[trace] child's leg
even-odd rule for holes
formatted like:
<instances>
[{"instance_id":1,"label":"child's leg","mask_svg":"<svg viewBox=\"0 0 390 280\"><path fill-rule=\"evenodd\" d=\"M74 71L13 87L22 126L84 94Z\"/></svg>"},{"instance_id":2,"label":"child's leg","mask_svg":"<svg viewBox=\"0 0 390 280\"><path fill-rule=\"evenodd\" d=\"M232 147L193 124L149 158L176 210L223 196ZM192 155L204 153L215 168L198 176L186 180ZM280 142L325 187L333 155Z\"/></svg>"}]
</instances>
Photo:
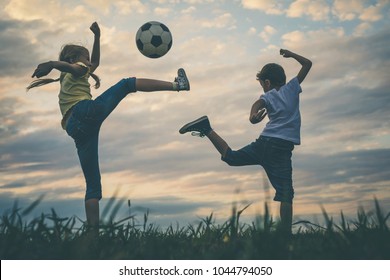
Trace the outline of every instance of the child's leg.
<instances>
[{"instance_id":1,"label":"child's leg","mask_svg":"<svg viewBox=\"0 0 390 280\"><path fill-rule=\"evenodd\" d=\"M137 78L136 81L136 91L152 92L155 91L175 91L190 90L190 84L184 69L180 68L177 73L179 75L175 78L174 82L170 82L158 80L141 78Z\"/></svg>"},{"instance_id":2,"label":"child's leg","mask_svg":"<svg viewBox=\"0 0 390 280\"><path fill-rule=\"evenodd\" d=\"M225 157L227 152L229 148L228 144L211 128L209 120L207 116L204 116L183 126L179 131L182 134L189 132L198 132L201 137L207 136L208 138L221 155L223 157Z\"/></svg>"},{"instance_id":3,"label":"child's leg","mask_svg":"<svg viewBox=\"0 0 390 280\"><path fill-rule=\"evenodd\" d=\"M87 220L87 225L96 229L99 224L99 201L102 196L101 178L99 166L98 145L100 123L92 120L93 115L88 113L94 112L96 108L94 101L82 101L77 104L73 111L66 128L69 135L74 139L80 163L86 183L85 208Z\"/></svg>"},{"instance_id":4,"label":"child's leg","mask_svg":"<svg viewBox=\"0 0 390 280\"><path fill-rule=\"evenodd\" d=\"M211 130L209 134L206 135L211 142L221 155L224 159L226 156L227 152L230 148L224 139L223 139L213 130Z\"/></svg>"},{"instance_id":5,"label":"child's leg","mask_svg":"<svg viewBox=\"0 0 390 280\"><path fill-rule=\"evenodd\" d=\"M99 224L99 200L94 198L93 198L85 201L85 208L87 221L87 225L91 227L97 228Z\"/></svg>"},{"instance_id":6,"label":"child's leg","mask_svg":"<svg viewBox=\"0 0 390 280\"><path fill-rule=\"evenodd\" d=\"M258 150L258 146L255 142L248 145L236 151L232 151L231 149L224 139L219 136L211 127L207 116L204 116L185 125L178 132L182 134L189 132L193 132L193 135L198 135L201 137L207 136L217 150L221 155L223 161L232 166L236 166L255 165L260 164L259 156L261 156Z\"/></svg>"},{"instance_id":7,"label":"child's leg","mask_svg":"<svg viewBox=\"0 0 390 280\"><path fill-rule=\"evenodd\" d=\"M292 152L294 148L294 144L286 140L262 136L264 144L265 158L264 168L273 187L275 188L276 192L274 200L280 202L280 210L281 230L287 234L291 234L293 211L293 205L294 191L292 177Z\"/></svg>"},{"instance_id":8,"label":"child's leg","mask_svg":"<svg viewBox=\"0 0 390 280\"><path fill-rule=\"evenodd\" d=\"M172 82L162 81L158 80L141 78L137 78L136 81L136 90L139 91L147 92L160 91L177 91L177 87L176 83Z\"/></svg>"},{"instance_id":9,"label":"child's leg","mask_svg":"<svg viewBox=\"0 0 390 280\"><path fill-rule=\"evenodd\" d=\"M281 226L284 233L285 231L287 234L291 234L292 222L293 212L293 208L292 203L286 202L281 202L280 207Z\"/></svg>"},{"instance_id":10,"label":"child's leg","mask_svg":"<svg viewBox=\"0 0 390 280\"><path fill-rule=\"evenodd\" d=\"M158 80L141 78L129 78L123 79L116 84L111 87L95 99L96 105L97 108L93 111L99 115L94 117L102 123L108 116L125 97L130 93L138 91L148 92L155 91L186 91L190 90L190 85L184 69L180 68L178 71L178 76L175 78L174 82L170 82Z\"/></svg>"},{"instance_id":11,"label":"child's leg","mask_svg":"<svg viewBox=\"0 0 390 280\"><path fill-rule=\"evenodd\" d=\"M98 233L99 219L99 201L102 196L101 183L101 179L99 167L98 150L98 133L88 136L91 137L81 144L79 144L80 139L76 140L76 144L80 162L86 182L85 210L86 214L87 222L87 226L91 228L96 235Z\"/></svg>"}]
</instances>

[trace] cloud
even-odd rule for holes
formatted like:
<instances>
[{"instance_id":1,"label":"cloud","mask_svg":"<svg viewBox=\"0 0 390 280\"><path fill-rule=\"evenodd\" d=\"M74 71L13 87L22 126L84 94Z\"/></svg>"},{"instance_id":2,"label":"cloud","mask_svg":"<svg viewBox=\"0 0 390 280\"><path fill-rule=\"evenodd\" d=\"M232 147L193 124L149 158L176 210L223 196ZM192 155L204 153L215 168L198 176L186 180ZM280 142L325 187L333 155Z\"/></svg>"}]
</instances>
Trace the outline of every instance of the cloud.
<instances>
[{"instance_id":1,"label":"cloud","mask_svg":"<svg viewBox=\"0 0 390 280\"><path fill-rule=\"evenodd\" d=\"M142 14L149 13L151 10L150 5L149 5L138 0L125 1L123 0L108 1L102 0L86 0L82 2L87 5L89 9L92 9L101 13L105 15L109 15L109 14L114 12L120 15L124 15L126 16L132 14ZM162 4L164 3L159 3Z\"/></svg>"},{"instance_id":2,"label":"cloud","mask_svg":"<svg viewBox=\"0 0 390 280\"><path fill-rule=\"evenodd\" d=\"M384 17L383 16L381 13L381 9L382 9L381 5L375 5L377 6L372 5L370 6L364 10L364 11L359 17L362 21L375 22L380 20Z\"/></svg>"},{"instance_id":3,"label":"cloud","mask_svg":"<svg viewBox=\"0 0 390 280\"><path fill-rule=\"evenodd\" d=\"M154 13L159 16L165 16L165 17L169 15L171 13L171 9L169 8L163 8L157 7L154 9Z\"/></svg>"},{"instance_id":4,"label":"cloud","mask_svg":"<svg viewBox=\"0 0 390 280\"><path fill-rule=\"evenodd\" d=\"M389 60L386 58L389 53L388 49L383 46L388 45L390 29L385 29L369 36L361 37L351 37L345 36L344 28L336 28L335 29L315 30L306 32L296 31L282 35L283 43L287 48L296 49L306 53L311 54L315 64L313 74L322 73L322 77L315 77L315 79L333 79L333 84L339 85L340 81L345 85L356 84L365 88L375 87L379 84L386 82L384 74L389 66ZM367 79L372 79L370 83L363 83Z\"/></svg>"},{"instance_id":5,"label":"cloud","mask_svg":"<svg viewBox=\"0 0 390 280\"><path fill-rule=\"evenodd\" d=\"M211 20L204 20L201 22L201 26L207 28L216 28L218 29L223 28L234 29L236 21L230 13L224 13Z\"/></svg>"},{"instance_id":6,"label":"cloud","mask_svg":"<svg viewBox=\"0 0 390 280\"><path fill-rule=\"evenodd\" d=\"M268 1L242 0L241 3L245 9L258 10L270 15L286 15L293 18L302 18L304 15L314 21L323 21L330 22L332 14L338 21L351 21L358 18L365 22L375 22L381 20L386 12L385 8L390 4L387 0L377 1L377 3L367 6L365 0L348 0L344 1L340 0L336 0L331 3L329 1L321 0L295 0L287 7L279 2L275 1Z\"/></svg>"},{"instance_id":7,"label":"cloud","mask_svg":"<svg viewBox=\"0 0 390 280\"><path fill-rule=\"evenodd\" d=\"M23 121L15 116L12 116L13 111L20 101L16 98L6 97L0 99L1 103L0 104L0 143L3 143L3 141L6 141L14 135L15 135L19 132L20 122Z\"/></svg>"},{"instance_id":8,"label":"cloud","mask_svg":"<svg viewBox=\"0 0 390 280\"><path fill-rule=\"evenodd\" d=\"M382 205L387 209L390 201L390 181L388 169L388 157L389 149L373 149L369 150L355 151L325 155L298 153L294 154L294 167L295 205L299 208L305 205L306 211L318 212L319 205L323 205L330 215L338 215L341 210L348 216L355 215L357 207L362 206L367 210L372 208L374 197L378 198ZM313 208L315 205L317 209Z\"/></svg>"},{"instance_id":9,"label":"cloud","mask_svg":"<svg viewBox=\"0 0 390 280\"><path fill-rule=\"evenodd\" d=\"M33 21L38 20L43 21L53 27L66 29L73 32L77 31L79 22L76 22L72 19L81 17L78 15L83 15L81 22L93 22L93 17L83 5L74 5L71 3L66 2L66 4L59 1L51 1L49 2L41 0L28 1L18 0L10 0L4 9L8 16L16 20L23 21Z\"/></svg>"},{"instance_id":10,"label":"cloud","mask_svg":"<svg viewBox=\"0 0 390 280\"><path fill-rule=\"evenodd\" d=\"M38 22L32 22L28 24L15 20L10 20L4 19L0 21L0 41L2 42L2 46L0 50L0 77L4 77L17 75L21 76L26 74L26 68L32 69L33 65L33 61L31 58L38 55L36 48L36 46L29 41L20 30L27 28L33 28L41 24Z\"/></svg>"},{"instance_id":11,"label":"cloud","mask_svg":"<svg viewBox=\"0 0 390 280\"><path fill-rule=\"evenodd\" d=\"M321 0L295 0L289 7L286 12L287 16L295 18L296 17L301 17L305 15L309 16L312 20L317 21L324 21L328 20L329 16L330 9L328 4L327 1Z\"/></svg>"},{"instance_id":12,"label":"cloud","mask_svg":"<svg viewBox=\"0 0 390 280\"><path fill-rule=\"evenodd\" d=\"M199 4L211 4L218 1L214 0L183 0L184 2L192 5Z\"/></svg>"},{"instance_id":13,"label":"cloud","mask_svg":"<svg viewBox=\"0 0 390 280\"><path fill-rule=\"evenodd\" d=\"M278 1L270 0L242 0L241 2L242 6L246 9L250 9L259 10L264 12L267 14L276 15L280 15L284 13L283 6Z\"/></svg>"},{"instance_id":14,"label":"cloud","mask_svg":"<svg viewBox=\"0 0 390 280\"><path fill-rule=\"evenodd\" d=\"M359 0L348 0L344 1L340 0L335 0L332 9L332 13L341 21L350 21L358 18L363 21L368 22L373 22L381 20L383 17L383 13L387 13L385 8L389 6L389 1L385 0L381 1L377 1L377 3L373 5L366 6L367 1Z\"/></svg>"},{"instance_id":15,"label":"cloud","mask_svg":"<svg viewBox=\"0 0 390 280\"><path fill-rule=\"evenodd\" d=\"M181 11L182 14L191 14L195 12L197 10L196 7L192 6L188 7L188 8Z\"/></svg>"},{"instance_id":16,"label":"cloud","mask_svg":"<svg viewBox=\"0 0 390 280\"><path fill-rule=\"evenodd\" d=\"M386 182L390 181L390 175L388 172L388 166L390 166L390 149L373 149L369 150L361 150L325 155L298 153L295 157L295 165L296 169L305 170L308 177L298 183L303 187L313 185L320 185L324 184L328 185L344 183L349 184L364 184L368 185L380 182Z\"/></svg>"},{"instance_id":17,"label":"cloud","mask_svg":"<svg viewBox=\"0 0 390 280\"><path fill-rule=\"evenodd\" d=\"M363 36L368 31L372 28L372 24L371 24L367 22L363 22L361 23L355 28L354 32L354 36Z\"/></svg>"},{"instance_id":18,"label":"cloud","mask_svg":"<svg viewBox=\"0 0 390 280\"><path fill-rule=\"evenodd\" d=\"M260 34L260 36L265 42L269 42L270 41L270 37L278 31L273 27L269 25L266 25L263 30Z\"/></svg>"},{"instance_id":19,"label":"cloud","mask_svg":"<svg viewBox=\"0 0 390 280\"><path fill-rule=\"evenodd\" d=\"M358 15L362 13L364 9L364 2L361 0L335 0L332 9L333 14L340 20L343 21L349 21L355 19Z\"/></svg>"}]
</instances>

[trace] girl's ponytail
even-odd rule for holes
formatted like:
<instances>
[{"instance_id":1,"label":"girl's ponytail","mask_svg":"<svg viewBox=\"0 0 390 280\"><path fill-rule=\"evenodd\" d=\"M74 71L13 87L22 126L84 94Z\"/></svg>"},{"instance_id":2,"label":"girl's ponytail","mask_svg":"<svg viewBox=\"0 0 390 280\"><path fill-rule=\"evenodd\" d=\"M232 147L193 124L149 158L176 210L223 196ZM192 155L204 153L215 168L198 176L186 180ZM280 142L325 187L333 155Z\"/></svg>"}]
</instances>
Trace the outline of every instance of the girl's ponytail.
<instances>
[{"instance_id":1,"label":"girl's ponytail","mask_svg":"<svg viewBox=\"0 0 390 280\"><path fill-rule=\"evenodd\" d=\"M100 79L96 74L90 73L89 73L90 75L95 81L96 82L94 86L96 90L97 89L100 87Z\"/></svg>"},{"instance_id":2,"label":"girl's ponytail","mask_svg":"<svg viewBox=\"0 0 390 280\"><path fill-rule=\"evenodd\" d=\"M60 78L54 79L46 78L48 79L39 79L35 80L32 82L31 82L29 86L28 85L26 89L27 91L30 90L32 88L41 86L51 83L60 81Z\"/></svg>"}]
</instances>

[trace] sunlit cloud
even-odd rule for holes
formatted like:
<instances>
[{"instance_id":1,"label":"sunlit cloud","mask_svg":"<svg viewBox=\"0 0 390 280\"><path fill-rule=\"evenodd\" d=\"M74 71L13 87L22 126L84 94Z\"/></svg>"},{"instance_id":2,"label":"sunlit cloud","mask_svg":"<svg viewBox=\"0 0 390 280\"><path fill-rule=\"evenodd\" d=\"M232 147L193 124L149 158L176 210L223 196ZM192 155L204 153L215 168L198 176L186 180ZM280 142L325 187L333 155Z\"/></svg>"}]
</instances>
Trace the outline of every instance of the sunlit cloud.
<instances>
[{"instance_id":1,"label":"sunlit cloud","mask_svg":"<svg viewBox=\"0 0 390 280\"><path fill-rule=\"evenodd\" d=\"M263 11L267 14L276 15L274 14L279 15L283 13L284 12L282 4L281 5L278 1L270 0L272 1L263 0L257 1L259 0L241 0L242 4L244 8L249 9L253 9Z\"/></svg>"},{"instance_id":2,"label":"sunlit cloud","mask_svg":"<svg viewBox=\"0 0 390 280\"><path fill-rule=\"evenodd\" d=\"M313 0L295 0L289 7L286 13L288 17L301 17L305 15L311 18L312 20L317 21L325 21L329 19L329 14L330 8L327 1L321 0L311 1Z\"/></svg>"}]
</instances>

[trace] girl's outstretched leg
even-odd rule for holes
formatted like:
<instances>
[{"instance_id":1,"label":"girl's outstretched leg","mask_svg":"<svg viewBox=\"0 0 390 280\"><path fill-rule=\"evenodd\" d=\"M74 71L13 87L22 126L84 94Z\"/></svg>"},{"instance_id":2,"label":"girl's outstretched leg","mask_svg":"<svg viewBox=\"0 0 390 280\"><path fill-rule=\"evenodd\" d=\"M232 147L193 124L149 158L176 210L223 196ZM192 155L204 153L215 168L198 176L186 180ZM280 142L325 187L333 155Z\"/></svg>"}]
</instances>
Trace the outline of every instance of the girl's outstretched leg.
<instances>
[{"instance_id":1,"label":"girl's outstretched leg","mask_svg":"<svg viewBox=\"0 0 390 280\"><path fill-rule=\"evenodd\" d=\"M99 200L94 198L93 198L85 201L85 209L86 213L87 221L88 226L92 227L97 228L99 224Z\"/></svg>"},{"instance_id":2,"label":"girl's outstretched leg","mask_svg":"<svg viewBox=\"0 0 390 280\"><path fill-rule=\"evenodd\" d=\"M177 73L178 75L173 82L164 81L151 79L137 78L129 78L123 79L116 84L111 87L95 99L96 107L98 107L92 111L99 115L94 117L102 123L111 113L124 98L130 93L138 91L146 92L159 91L186 91L190 90L190 84L185 72L184 69L180 68Z\"/></svg>"},{"instance_id":3,"label":"girl's outstretched leg","mask_svg":"<svg viewBox=\"0 0 390 280\"><path fill-rule=\"evenodd\" d=\"M136 90L139 91L147 92L160 91L172 91L176 90L177 87L174 82L170 82L143 78L137 78L136 81Z\"/></svg>"},{"instance_id":4,"label":"girl's outstretched leg","mask_svg":"<svg viewBox=\"0 0 390 280\"><path fill-rule=\"evenodd\" d=\"M186 91L190 90L190 84L184 69L180 68L177 73L179 75L175 78L174 82L170 82L158 80L142 78L137 78L135 83L136 85L136 91L150 92L157 91Z\"/></svg>"}]
</instances>

